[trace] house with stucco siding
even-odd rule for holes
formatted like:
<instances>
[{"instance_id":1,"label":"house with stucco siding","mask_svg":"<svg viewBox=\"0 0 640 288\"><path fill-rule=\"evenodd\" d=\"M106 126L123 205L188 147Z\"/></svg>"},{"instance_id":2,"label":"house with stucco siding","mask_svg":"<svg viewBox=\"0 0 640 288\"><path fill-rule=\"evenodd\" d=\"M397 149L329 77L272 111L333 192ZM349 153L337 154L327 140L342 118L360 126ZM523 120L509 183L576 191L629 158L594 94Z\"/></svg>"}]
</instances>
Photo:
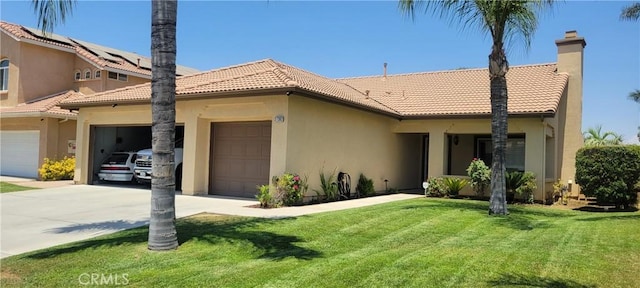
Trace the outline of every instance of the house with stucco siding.
<instances>
[{"instance_id":1,"label":"house with stucco siding","mask_svg":"<svg viewBox=\"0 0 640 288\"><path fill-rule=\"evenodd\" d=\"M76 128L77 112L56 107L62 100L72 99L127 86L150 82L151 76L150 59L136 54L94 44L77 39L54 34L45 35L39 30L0 20L0 174L5 175L38 178L37 170L42 164L44 158L57 159L75 156ZM179 66L176 73L183 75L198 72L194 69ZM105 151L104 156L108 155L109 151Z\"/></svg>"},{"instance_id":2,"label":"house with stucco siding","mask_svg":"<svg viewBox=\"0 0 640 288\"><path fill-rule=\"evenodd\" d=\"M344 171L356 179L360 173L374 180L375 190L384 190L386 185L400 190L420 188L426 178L443 176L464 177L466 168L474 157L491 162L490 90L488 69L471 69L390 75L385 72L378 76L332 79L273 60L267 59L185 76L177 77L176 114L179 138L184 139L184 157L182 165L182 193L195 195L212 194L246 197L254 197L257 185L268 184L273 177L288 171L306 175L311 189L319 188L319 171ZM583 52L586 42L573 30L556 42L558 50L557 62L511 67L507 75L509 124L507 169L535 172L539 187L534 196L542 201L556 179L572 180L575 174L574 157L583 142L581 131ZM109 127L117 127L123 131L131 127L150 126L150 84L147 83L64 100L59 105L64 109L77 110L77 159L75 179L76 183L93 183L96 163L92 162L102 142L102 134Z\"/></svg>"}]
</instances>

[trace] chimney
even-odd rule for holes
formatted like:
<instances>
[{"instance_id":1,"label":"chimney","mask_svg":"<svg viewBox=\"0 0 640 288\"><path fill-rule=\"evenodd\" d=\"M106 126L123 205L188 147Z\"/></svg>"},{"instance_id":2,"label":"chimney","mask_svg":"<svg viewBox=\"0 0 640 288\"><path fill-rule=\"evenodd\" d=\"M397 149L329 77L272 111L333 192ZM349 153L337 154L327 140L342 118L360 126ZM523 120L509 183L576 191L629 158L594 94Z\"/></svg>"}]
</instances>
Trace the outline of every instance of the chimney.
<instances>
[{"instance_id":1,"label":"chimney","mask_svg":"<svg viewBox=\"0 0 640 288\"><path fill-rule=\"evenodd\" d=\"M557 60L557 73L568 74L568 81L564 92L560 101L556 115L557 123L557 136L554 142L556 142L556 156L561 162L557 164L556 178L562 179L566 181L573 180L575 176L575 158L576 152L583 146L582 121L583 85L583 77L584 49L586 45L586 40L579 36L576 30L566 31L563 39L555 40L558 49ZM572 195L578 196L580 192L578 186L573 184Z\"/></svg>"},{"instance_id":2,"label":"chimney","mask_svg":"<svg viewBox=\"0 0 640 288\"><path fill-rule=\"evenodd\" d=\"M137 68L140 68L140 63L141 59L139 58L137 58Z\"/></svg>"},{"instance_id":3,"label":"chimney","mask_svg":"<svg viewBox=\"0 0 640 288\"><path fill-rule=\"evenodd\" d=\"M386 81L387 75L387 64L385 61L383 64L383 76Z\"/></svg>"}]
</instances>

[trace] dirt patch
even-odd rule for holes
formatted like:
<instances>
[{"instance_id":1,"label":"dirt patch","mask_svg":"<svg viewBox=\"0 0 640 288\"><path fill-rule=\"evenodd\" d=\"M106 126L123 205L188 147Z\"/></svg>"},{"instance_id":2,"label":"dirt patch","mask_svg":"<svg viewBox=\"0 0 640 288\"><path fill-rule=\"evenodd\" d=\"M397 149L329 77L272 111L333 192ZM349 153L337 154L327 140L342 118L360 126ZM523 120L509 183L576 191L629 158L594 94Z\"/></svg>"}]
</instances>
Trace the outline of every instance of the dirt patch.
<instances>
[{"instance_id":1,"label":"dirt patch","mask_svg":"<svg viewBox=\"0 0 640 288\"><path fill-rule=\"evenodd\" d=\"M18 284L22 282L20 276L14 273L7 271L0 271L0 278L3 282L7 284L10 283L14 284Z\"/></svg>"}]
</instances>

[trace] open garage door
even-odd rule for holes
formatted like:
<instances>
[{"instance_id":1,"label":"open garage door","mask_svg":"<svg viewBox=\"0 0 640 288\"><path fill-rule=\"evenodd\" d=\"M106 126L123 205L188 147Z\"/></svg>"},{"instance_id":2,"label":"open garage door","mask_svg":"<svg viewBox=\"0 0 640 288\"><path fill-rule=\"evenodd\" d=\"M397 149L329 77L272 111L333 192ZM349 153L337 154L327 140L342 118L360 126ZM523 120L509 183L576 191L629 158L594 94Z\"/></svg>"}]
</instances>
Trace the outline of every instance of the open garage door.
<instances>
[{"instance_id":1,"label":"open garage door","mask_svg":"<svg viewBox=\"0 0 640 288\"><path fill-rule=\"evenodd\" d=\"M136 152L143 149L151 148L151 126L135 125L128 126L91 126L90 157L89 165L91 178L88 183L98 183L98 172L103 162L114 152ZM176 125L176 140L181 140L184 136L184 125Z\"/></svg>"},{"instance_id":2,"label":"open garage door","mask_svg":"<svg viewBox=\"0 0 640 288\"><path fill-rule=\"evenodd\" d=\"M0 175L34 178L38 178L39 150L39 131L0 131Z\"/></svg>"},{"instance_id":3,"label":"open garage door","mask_svg":"<svg viewBox=\"0 0 640 288\"><path fill-rule=\"evenodd\" d=\"M230 123L212 123L212 144L210 182L211 186L209 190L211 194L240 197L248 197L253 198L256 194L256 185L269 184L271 140L271 122L232 122Z\"/></svg>"}]
</instances>

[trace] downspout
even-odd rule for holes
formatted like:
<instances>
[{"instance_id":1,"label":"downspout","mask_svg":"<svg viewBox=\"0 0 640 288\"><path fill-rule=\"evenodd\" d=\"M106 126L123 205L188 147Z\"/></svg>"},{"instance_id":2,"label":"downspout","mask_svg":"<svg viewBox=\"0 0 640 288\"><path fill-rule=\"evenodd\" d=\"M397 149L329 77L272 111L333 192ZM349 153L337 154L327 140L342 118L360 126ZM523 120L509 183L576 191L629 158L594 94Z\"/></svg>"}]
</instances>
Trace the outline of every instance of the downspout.
<instances>
[{"instance_id":1,"label":"downspout","mask_svg":"<svg viewBox=\"0 0 640 288\"><path fill-rule=\"evenodd\" d=\"M547 154L546 149L547 151L546 142L546 129L547 125L546 121L542 118L542 142L541 144L543 149L542 150L542 164L543 164L541 168L542 174L540 177L542 185L541 189L542 193L542 198L543 204L545 204L547 199L546 198L547 193L546 192L546 170Z\"/></svg>"}]
</instances>

